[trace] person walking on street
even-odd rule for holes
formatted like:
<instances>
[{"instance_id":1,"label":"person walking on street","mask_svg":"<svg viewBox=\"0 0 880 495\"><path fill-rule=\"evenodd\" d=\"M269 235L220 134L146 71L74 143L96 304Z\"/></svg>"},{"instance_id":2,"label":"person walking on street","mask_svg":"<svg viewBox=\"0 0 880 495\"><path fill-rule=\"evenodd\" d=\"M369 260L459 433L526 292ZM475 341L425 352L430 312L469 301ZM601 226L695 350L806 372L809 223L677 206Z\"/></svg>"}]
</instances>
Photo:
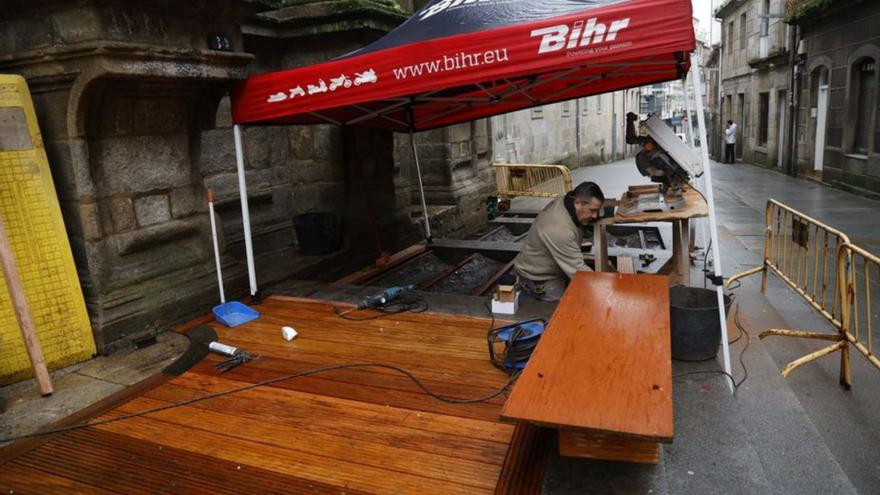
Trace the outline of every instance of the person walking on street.
<instances>
[{"instance_id":1,"label":"person walking on street","mask_svg":"<svg viewBox=\"0 0 880 495\"><path fill-rule=\"evenodd\" d=\"M736 125L732 120L727 120L727 127L725 131L726 135L726 141L724 163L729 163L731 164L735 163L735 159Z\"/></svg>"}]
</instances>

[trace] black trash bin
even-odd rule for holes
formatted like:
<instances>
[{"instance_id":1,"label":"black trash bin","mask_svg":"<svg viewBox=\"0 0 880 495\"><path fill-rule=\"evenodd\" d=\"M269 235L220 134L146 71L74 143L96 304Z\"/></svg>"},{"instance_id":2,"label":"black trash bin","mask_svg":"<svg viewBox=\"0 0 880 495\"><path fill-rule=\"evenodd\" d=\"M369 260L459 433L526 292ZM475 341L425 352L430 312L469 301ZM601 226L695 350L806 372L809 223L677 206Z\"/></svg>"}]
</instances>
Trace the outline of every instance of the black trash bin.
<instances>
[{"instance_id":1,"label":"black trash bin","mask_svg":"<svg viewBox=\"0 0 880 495\"><path fill-rule=\"evenodd\" d=\"M297 237L299 250L302 254L313 255L330 253L339 249L341 245L341 218L336 214L324 212L310 212L293 217L294 226Z\"/></svg>"},{"instance_id":2,"label":"black trash bin","mask_svg":"<svg viewBox=\"0 0 880 495\"><path fill-rule=\"evenodd\" d=\"M681 286L670 288L671 321L671 347L673 359L684 361L702 361L713 359L717 354L718 348L721 342L721 332L716 291L708 289ZM729 312L732 300L728 295L724 295L725 315Z\"/></svg>"}]
</instances>

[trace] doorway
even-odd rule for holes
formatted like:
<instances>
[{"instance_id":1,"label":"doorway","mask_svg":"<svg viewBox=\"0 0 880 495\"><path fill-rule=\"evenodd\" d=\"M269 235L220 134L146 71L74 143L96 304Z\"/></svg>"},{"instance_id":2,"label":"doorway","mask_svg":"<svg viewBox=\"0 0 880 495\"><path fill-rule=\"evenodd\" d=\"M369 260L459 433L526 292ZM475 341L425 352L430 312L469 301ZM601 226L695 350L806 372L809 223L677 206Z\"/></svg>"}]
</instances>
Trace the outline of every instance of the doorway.
<instances>
[{"instance_id":1,"label":"doorway","mask_svg":"<svg viewBox=\"0 0 880 495\"><path fill-rule=\"evenodd\" d=\"M735 154L737 159L742 159L745 142L745 124L746 120L745 109L745 96L742 92L737 95L738 118L737 125L738 136L736 138Z\"/></svg>"},{"instance_id":2,"label":"doorway","mask_svg":"<svg viewBox=\"0 0 880 495\"><path fill-rule=\"evenodd\" d=\"M777 96L777 117L778 122L777 143L777 167L781 169L783 168L783 162L785 143L785 123L786 115L785 111L786 107L786 90L779 90Z\"/></svg>"},{"instance_id":3,"label":"doorway","mask_svg":"<svg viewBox=\"0 0 880 495\"><path fill-rule=\"evenodd\" d=\"M826 128L828 100L828 69L822 66L819 70L817 85L817 95L816 118L814 158L814 171L823 171Z\"/></svg>"}]
</instances>

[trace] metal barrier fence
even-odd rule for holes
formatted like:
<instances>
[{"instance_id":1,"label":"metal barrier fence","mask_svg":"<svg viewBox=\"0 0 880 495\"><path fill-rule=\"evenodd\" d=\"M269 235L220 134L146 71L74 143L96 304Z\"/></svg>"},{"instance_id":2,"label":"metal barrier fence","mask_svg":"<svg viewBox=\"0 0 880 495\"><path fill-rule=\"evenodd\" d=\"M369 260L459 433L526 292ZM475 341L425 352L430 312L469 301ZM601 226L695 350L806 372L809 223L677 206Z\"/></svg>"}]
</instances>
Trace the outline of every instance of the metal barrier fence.
<instances>
[{"instance_id":1,"label":"metal barrier fence","mask_svg":"<svg viewBox=\"0 0 880 495\"><path fill-rule=\"evenodd\" d=\"M782 371L783 376L787 376L794 369L837 350L845 350L841 368L841 382L849 389L849 381L844 379L844 361L848 362L847 340L844 336L844 307L841 287L847 287L846 280L839 277L839 257L843 246L851 245L848 235L802 213L772 199L767 202L765 213L766 227L763 261L762 265L730 277L727 286L744 277L762 272L761 292L766 292L768 272L772 272L798 294L836 329L835 333L810 332L788 329L771 329L760 333L761 338L773 335L835 341L832 345L791 362Z\"/></svg>"},{"instance_id":2,"label":"metal barrier fence","mask_svg":"<svg viewBox=\"0 0 880 495\"><path fill-rule=\"evenodd\" d=\"M494 164L496 172L497 195L504 196L559 197L572 190L572 182L570 172L567 167L559 165L525 164Z\"/></svg>"},{"instance_id":3,"label":"metal barrier fence","mask_svg":"<svg viewBox=\"0 0 880 495\"><path fill-rule=\"evenodd\" d=\"M848 388L851 384L851 375L848 344L850 344L863 354L871 363L880 369L880 360L873 351L873 329L880 318L871 307L878 303L871 299L877 297L878 291L876 285L880 277L880 258L853 244L845 244L839 249L837 259L838 284L846 289L841 292L841 305L843 309L841 333L842 339L841 383ZM872 273L876 275L872 279Z\"/></svg>"}]
</instances>

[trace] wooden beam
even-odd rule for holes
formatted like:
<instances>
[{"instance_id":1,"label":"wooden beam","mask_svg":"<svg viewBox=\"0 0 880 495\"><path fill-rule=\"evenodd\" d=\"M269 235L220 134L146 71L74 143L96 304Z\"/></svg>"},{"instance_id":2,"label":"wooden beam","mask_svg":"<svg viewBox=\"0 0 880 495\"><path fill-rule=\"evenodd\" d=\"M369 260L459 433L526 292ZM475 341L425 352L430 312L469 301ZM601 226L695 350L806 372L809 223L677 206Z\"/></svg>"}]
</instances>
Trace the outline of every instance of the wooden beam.
<instances>
[{"instance_id":1,"label":"wooden beam","mask_svg":"<svg viewBox=\"0 0 880 495\"><path fill-rule=\"evenodd\" d=\"M513 266L515 260L512 260L507 263L499 270L488 279L472 293L472 295L481 296L488 292L497 281L500 278L510 270Z\"/></svg>"},{"instance_id":2,"label":"wooden beam","mask_svg":"<svg viewBox=\"0 0 880 495\"><path fill-rule=\"evenodd\" d=\"M419 284L418 289L423 290L429 288L450 275L477 257L479 253L471 253L456 264L448 267L436 276L429 280Z\"/></svg>"},{"instance_id":3,"label":"wooden beam","mask_svg":"<svg viewBox=\"0 0 880 495\"><path fill-rule=\"evenodd\" d=\"M426 252L427 247L423 244L415 244L392 255L387 263L381 266L371 265L350 274L334 282L335 285L360 285L388 270L404 263L416 256Z\"/></svg>"},{"instance_id":4,"label":"wooden beam","mask_svg":"<svg viewBox=\"0 0 880 495\"><path fill-rule=\"evenodd\" d=\"M659 457L659 444L656 442L617 437L613 435L567 429L559 429L559 456L575 457L653 464L657 464Z\"/></svg>"},{"instance_id":5,"label":"wooden beam","mask_svg":"<svg viewBox=\"0 0 880 495\"><path fill-rule=\"evenodd\" d=\"M5 230L2 218L0 216L0 262L16 318L18 322L25 346L38 387L40 394L44 396L52 394L53 388L48 372L40 343L28 307L19 273L15 262L10 243Z\"/></svg>"}]
</instances>

